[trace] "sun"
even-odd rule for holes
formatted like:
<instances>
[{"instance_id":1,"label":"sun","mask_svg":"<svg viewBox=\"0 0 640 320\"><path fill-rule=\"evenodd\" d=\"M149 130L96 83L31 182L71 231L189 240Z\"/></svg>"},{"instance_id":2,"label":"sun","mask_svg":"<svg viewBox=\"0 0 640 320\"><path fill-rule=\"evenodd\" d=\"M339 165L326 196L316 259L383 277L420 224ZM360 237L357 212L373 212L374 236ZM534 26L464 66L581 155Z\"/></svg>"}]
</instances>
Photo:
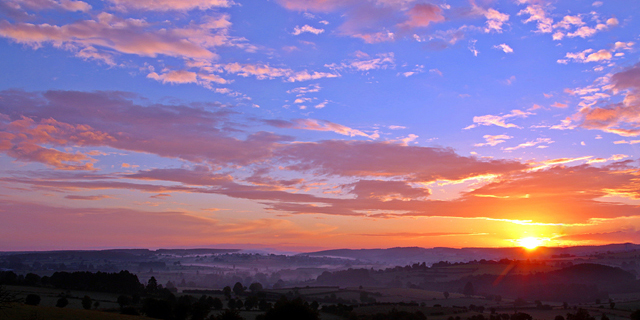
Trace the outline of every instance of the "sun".
<instances>
[{"instance_id":1,"label":"sun","mask_svg":"<svg viewBox=\"0 0 640 320\"><path fill-rule=\"evenodd\" d=\"M528 238L522 238L518 240L517 241L521 247L523 247L529 250L532 250L536 248L542 244L543 240L538 238L530 237L526 237Z\"/></svg>"}]
</instances>

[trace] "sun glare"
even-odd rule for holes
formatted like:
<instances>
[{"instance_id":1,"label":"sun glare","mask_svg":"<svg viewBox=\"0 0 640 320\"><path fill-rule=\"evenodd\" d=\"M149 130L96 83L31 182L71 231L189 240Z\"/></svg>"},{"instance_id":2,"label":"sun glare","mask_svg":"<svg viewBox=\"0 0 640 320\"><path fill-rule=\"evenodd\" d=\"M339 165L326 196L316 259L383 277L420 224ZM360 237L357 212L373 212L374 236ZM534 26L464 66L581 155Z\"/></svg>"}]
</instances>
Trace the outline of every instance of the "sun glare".
<instances>
[{"instance_id":1,"label":"sun glare","mask_svg":"<svg viewBox=\"0 0 640 320\"><path fill-rule=\"evenodd\" d=\"M532 250L536 248L542 244L543 240L538 238L530 237L526 237L528 238L524 238L517 240L520 246L525 248L529 250Z\"/></svg>"}]
</instances>

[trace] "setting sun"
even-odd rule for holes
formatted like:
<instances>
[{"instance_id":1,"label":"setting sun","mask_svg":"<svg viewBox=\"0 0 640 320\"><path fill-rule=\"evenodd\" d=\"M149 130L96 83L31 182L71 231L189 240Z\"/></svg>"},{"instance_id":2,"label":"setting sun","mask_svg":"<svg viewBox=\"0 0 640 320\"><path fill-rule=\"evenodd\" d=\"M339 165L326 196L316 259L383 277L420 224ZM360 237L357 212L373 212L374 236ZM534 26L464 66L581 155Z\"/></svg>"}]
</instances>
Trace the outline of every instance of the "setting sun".
<instances>
[{"instance_id":1,"label":"setting sun","mask_svg":"<svg viewBox=\"0 0 640 320\"><path fill-rule=\"evenodd\" d=\"M538 238L530 237L526 237L528 238L524 238L517 240L518 244L523 247L527 249L532 250L536 248L542 244L543 240Z\"/></svg>"}]
</instances>

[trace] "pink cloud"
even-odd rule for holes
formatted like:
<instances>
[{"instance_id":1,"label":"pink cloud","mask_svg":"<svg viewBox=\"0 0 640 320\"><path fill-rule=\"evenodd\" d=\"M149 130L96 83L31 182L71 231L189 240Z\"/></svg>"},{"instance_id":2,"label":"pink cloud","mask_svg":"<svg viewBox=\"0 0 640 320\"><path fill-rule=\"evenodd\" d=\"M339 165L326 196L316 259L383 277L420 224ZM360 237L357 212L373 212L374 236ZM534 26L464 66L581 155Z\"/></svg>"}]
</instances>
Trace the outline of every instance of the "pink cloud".
<instances>
[{"instance_id":1,"label":"pink cloud","mask_svg":"<svg viewBox=\"0 0 640 320\"><path fill-rule=\"evenodd\" d=\"M0 36L10 39L15 42L29 45L35 48L48 44L71 51L81 58L97 60L110 65L115 65L114 56L118 54L130 54L146 57L156 57L160 55L189 59L214 59L218 57L213 48L224 45L244 47L243 39L236 39L228 36L226 30L230 25L228 14L205 18L198 24L194 24L181 28L160 28L141 19L124 19L109 13L103 12L96 15L95 20L81 20L65 25L40 24L0 22Z\"/></svg>"},{"instance_id":2,"label":"pink cloud","mask_svg":"<svg viewBox=\"0 0 640 320\"><path fill-rule=\"evenodd\" d=\"M221 7L228 7L235 3L230 0L192 0L188 1L176 0L107 0L110 2L117 8L121 10L137 10L160 11L187 11L196 9L200 10L204 10Z\"/></svg>"},{"instance_id":3,"label":"pink cloud","mask_svg":"<svg viewBox=\"0 0 640 320\"><path fill-rule=\"evenodd\" d=\"M407 11L408 20L398 25L401 28L408 28L427 27L431 23L444 21L444 17L442 14L442 9L434 5L426 3L428 4L418 4L414 5L411 9Z\"/></svg>"},{"instance_id":4,"label":"pink cloud","mask_svg":"<svg viewBox=\"0 0 640 320\"><path fill-rule=\"evenodd\" d=\"M368 134L362 131L324 120L310 119L295 119L291 121L275 120L264 120L264 122L270 125L281 128L288 128L318 131L329 131L352 137L357 136L363 136L371 139L375 139L379 137L376 133L372 134Z\"/></svg>"},{"instance_id":5,"label":"pink cloud","mask_svg":"<svg viewBox=\"0 0 640 320\"><path fill-rule=\"evenodd\" d=\"M624 97L623 103L611 103L603 107L595 107L589 106L582 108L580 112L574 116L583 128L600 130L617 134L622 136L631 137L640 136L640 119L638 115L640 111L640 65L637 64L632 67L611 76L610 81L612 85L612 91L616 94L622 93Z\"/></svg>"}]
</instances>

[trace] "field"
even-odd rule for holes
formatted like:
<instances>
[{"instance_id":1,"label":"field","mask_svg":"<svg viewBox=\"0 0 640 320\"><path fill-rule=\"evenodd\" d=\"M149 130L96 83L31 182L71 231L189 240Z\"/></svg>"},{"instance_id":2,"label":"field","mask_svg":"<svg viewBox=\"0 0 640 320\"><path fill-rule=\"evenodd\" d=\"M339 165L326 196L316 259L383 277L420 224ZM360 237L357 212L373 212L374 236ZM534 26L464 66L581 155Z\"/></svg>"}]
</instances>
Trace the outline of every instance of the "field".
<instances>
[{"instance_id":1,"label":"field","mask_svg":"<svg viewBox=\"0 0 640 320\"><path fill-rule=\"evenodd\" d=\"M16 304L14 307L6 310L0 311L0 319L23 320L136 320L151 319L143 316L134 316L122 315L117 313L105 312L93 310L88 310L65 308L59 308L47 306L31 306L20 304Z\"/></svg>"}]
</instances>

